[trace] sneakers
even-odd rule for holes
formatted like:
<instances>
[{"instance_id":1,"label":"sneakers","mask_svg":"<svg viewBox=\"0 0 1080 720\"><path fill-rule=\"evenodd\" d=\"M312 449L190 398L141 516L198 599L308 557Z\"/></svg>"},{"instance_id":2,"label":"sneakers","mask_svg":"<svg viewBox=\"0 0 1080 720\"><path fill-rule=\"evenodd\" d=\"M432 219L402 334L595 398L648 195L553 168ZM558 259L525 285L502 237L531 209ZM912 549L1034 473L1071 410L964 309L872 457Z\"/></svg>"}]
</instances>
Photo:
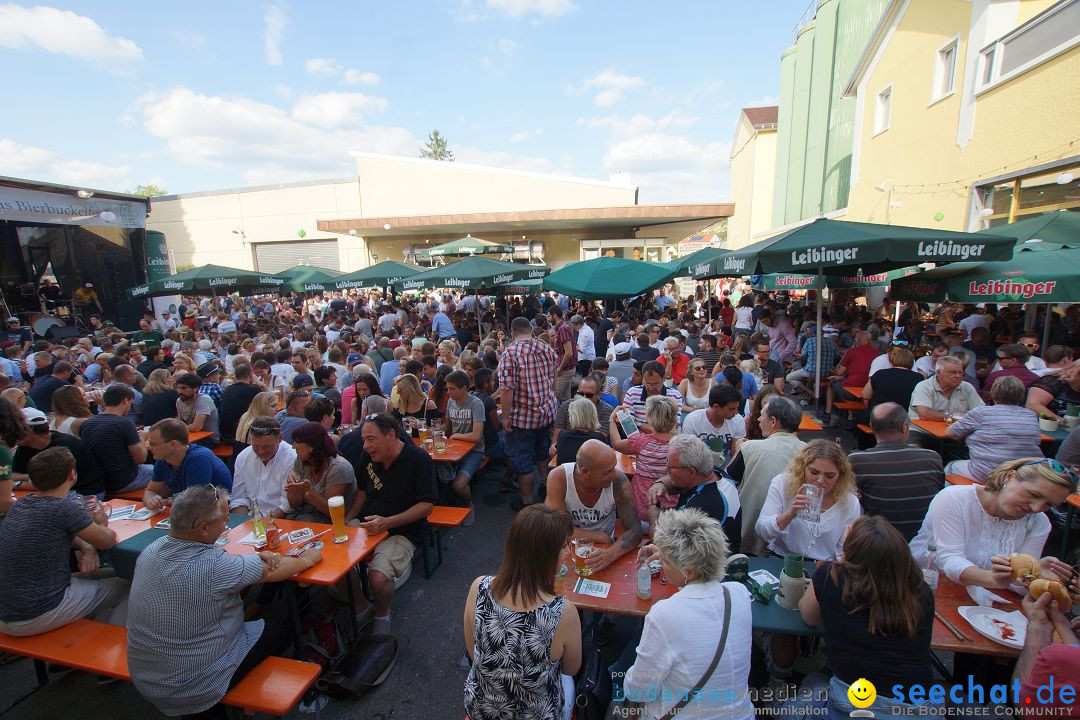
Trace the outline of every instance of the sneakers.
<instances>
[{"instance_id":1,"label":"sneakers","mask_svg":"<svg viewBox=\"0 0 1080 720\"><path fill-rule=\"evenodd\" d=\"M476 520L475 508L470 508L468 514L462 519L461 525L465 527L470 527L474 525Z\"/></svg>"}]
</instances>

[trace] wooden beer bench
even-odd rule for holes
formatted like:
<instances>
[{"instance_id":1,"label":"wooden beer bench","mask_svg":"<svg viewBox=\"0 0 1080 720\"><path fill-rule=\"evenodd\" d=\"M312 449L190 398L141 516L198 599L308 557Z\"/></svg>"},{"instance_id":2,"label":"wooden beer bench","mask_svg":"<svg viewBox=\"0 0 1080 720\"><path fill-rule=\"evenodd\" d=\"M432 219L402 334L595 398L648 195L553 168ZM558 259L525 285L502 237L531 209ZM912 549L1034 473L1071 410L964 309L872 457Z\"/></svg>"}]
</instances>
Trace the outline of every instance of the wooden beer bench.
<instances>
[{"instance_id":1,"label":"wooden beer bench","mask_svg":"<svg viewBox=\"0 0 1080 720\"><path fill-rule=\"evenodd\" d=\"M39 689L48 683L46 662L131 682L127 659L126 628L86 619L82 619L70 624L42 634L28 637L17 637L0 633L0 650L34 659ZM224 696L222 703L230 707L230 715L238 715L233 708L249 716L259 712L282 718L293 709L319 676L321 668L318 664L277 657L269 657L254 668Z\"/></svg>"},{"instance_id":2,"label":"wooden beer bench","mask_svg":"<svg viewBox=\"0 0 1080 720\"><path fill-rule=\"evenodd\" d=\"M421 550L424 567L425 579L429 579L441 565L443 560L442 554L441 535L441 529L460 526L470 509L448 506L434 506L432 511L427 518L430 528L430 537L423 542ZM432 565L430 561L428 547L429 541L436 551L436 562Z\"/></svg>"}]
</instances>

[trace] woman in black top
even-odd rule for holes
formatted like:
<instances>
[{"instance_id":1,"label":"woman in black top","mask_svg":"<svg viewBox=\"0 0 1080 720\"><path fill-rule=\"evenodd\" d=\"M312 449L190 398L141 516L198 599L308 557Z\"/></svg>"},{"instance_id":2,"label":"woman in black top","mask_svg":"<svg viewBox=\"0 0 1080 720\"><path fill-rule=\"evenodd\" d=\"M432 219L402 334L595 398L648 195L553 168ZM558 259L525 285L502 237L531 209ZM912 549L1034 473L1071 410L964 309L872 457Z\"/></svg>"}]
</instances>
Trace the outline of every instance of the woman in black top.
<instances>
[{"instance_id":1,"label":"woman in black top","mask_svg":"<svg viewBox=\"0 0 1080 720\"><path fill-rule=\"evenodd\" d=\"M176 402L178 395L173 386L173 379L168 369L159 368L150 374L143 392L142 416L141 421L145 427L149 427L161 419L177 417Z\"/></svg>"},{"instance_id":2,"label":"woman in black top","mask_svg":"<svg viewBox=\"0 0 1080 720\"><path fill-rule=\"evenodd\" d=\"M854 708L848 700L848 687L861 678L869 680L878 691L877 699L870 707L880 717L891 714L890 709L904 704L895 702L894 685L906 690L916 684L927 687L933 682L930 649L934 612L934 597L900 532L881 516L863 516L853 524L844 543L842 559L819 566L813 575L811 584L799 604L800 615L808 625L822 625L828 663L834 674L829 684L829 717L846 719Z\"/></svg>"},{"instance_id":3,"label":"woman in black top","mask_svg":"<svg viewBox=\"0 0 1080 720\"><path fill-rule=\"evenodd\" d=\"M568 427L560 431L552 449L556 456L556 463L561 464L576 461L576 455L578 450L584 442L590 439L596 439L607 444L607 438L598 430L599 422L595 404L587 398L579 397L571 401L568 408Z\"/></svg>"}]
</instances>

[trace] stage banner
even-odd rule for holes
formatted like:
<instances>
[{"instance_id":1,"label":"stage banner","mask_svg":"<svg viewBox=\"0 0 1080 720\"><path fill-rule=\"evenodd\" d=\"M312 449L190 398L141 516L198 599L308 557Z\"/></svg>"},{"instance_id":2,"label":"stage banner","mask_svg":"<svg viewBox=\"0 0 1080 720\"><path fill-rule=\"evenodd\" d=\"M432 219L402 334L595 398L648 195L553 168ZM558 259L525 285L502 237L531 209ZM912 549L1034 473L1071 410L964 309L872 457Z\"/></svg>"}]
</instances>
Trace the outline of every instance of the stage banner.
<instances>
[{"instance_id":1,"label":"stage banner","mask_svg":"<svg viewBox=\"0 0 1080 720\"><path fill-rule=\"evenodd\" d=\"M145 228L147 206L142 202L103 198L82 199L75 196L0 186L0 220L99 227Z\"/></svg>"}]
</instances>

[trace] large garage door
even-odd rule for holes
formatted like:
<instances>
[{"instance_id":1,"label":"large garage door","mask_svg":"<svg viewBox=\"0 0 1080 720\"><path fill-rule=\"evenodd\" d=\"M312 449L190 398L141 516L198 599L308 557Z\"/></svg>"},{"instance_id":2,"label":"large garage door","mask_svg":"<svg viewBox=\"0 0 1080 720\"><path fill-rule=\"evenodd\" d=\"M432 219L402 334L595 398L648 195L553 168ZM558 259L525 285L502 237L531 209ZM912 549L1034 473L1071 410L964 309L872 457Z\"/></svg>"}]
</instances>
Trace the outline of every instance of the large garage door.
<instances>
[{"instance_id":1,"label":"large garage door","mask_svg":"<svg viewBox=\"0 0 1080 720\"><path fill-rule=\"evenodd\" d=\"M259 272L276 273L302 263L331 270L340 270L338 244L338 240L314 240L308 241L274 242L256 244L256 268Z\"/></svg>"}]
</instances>

